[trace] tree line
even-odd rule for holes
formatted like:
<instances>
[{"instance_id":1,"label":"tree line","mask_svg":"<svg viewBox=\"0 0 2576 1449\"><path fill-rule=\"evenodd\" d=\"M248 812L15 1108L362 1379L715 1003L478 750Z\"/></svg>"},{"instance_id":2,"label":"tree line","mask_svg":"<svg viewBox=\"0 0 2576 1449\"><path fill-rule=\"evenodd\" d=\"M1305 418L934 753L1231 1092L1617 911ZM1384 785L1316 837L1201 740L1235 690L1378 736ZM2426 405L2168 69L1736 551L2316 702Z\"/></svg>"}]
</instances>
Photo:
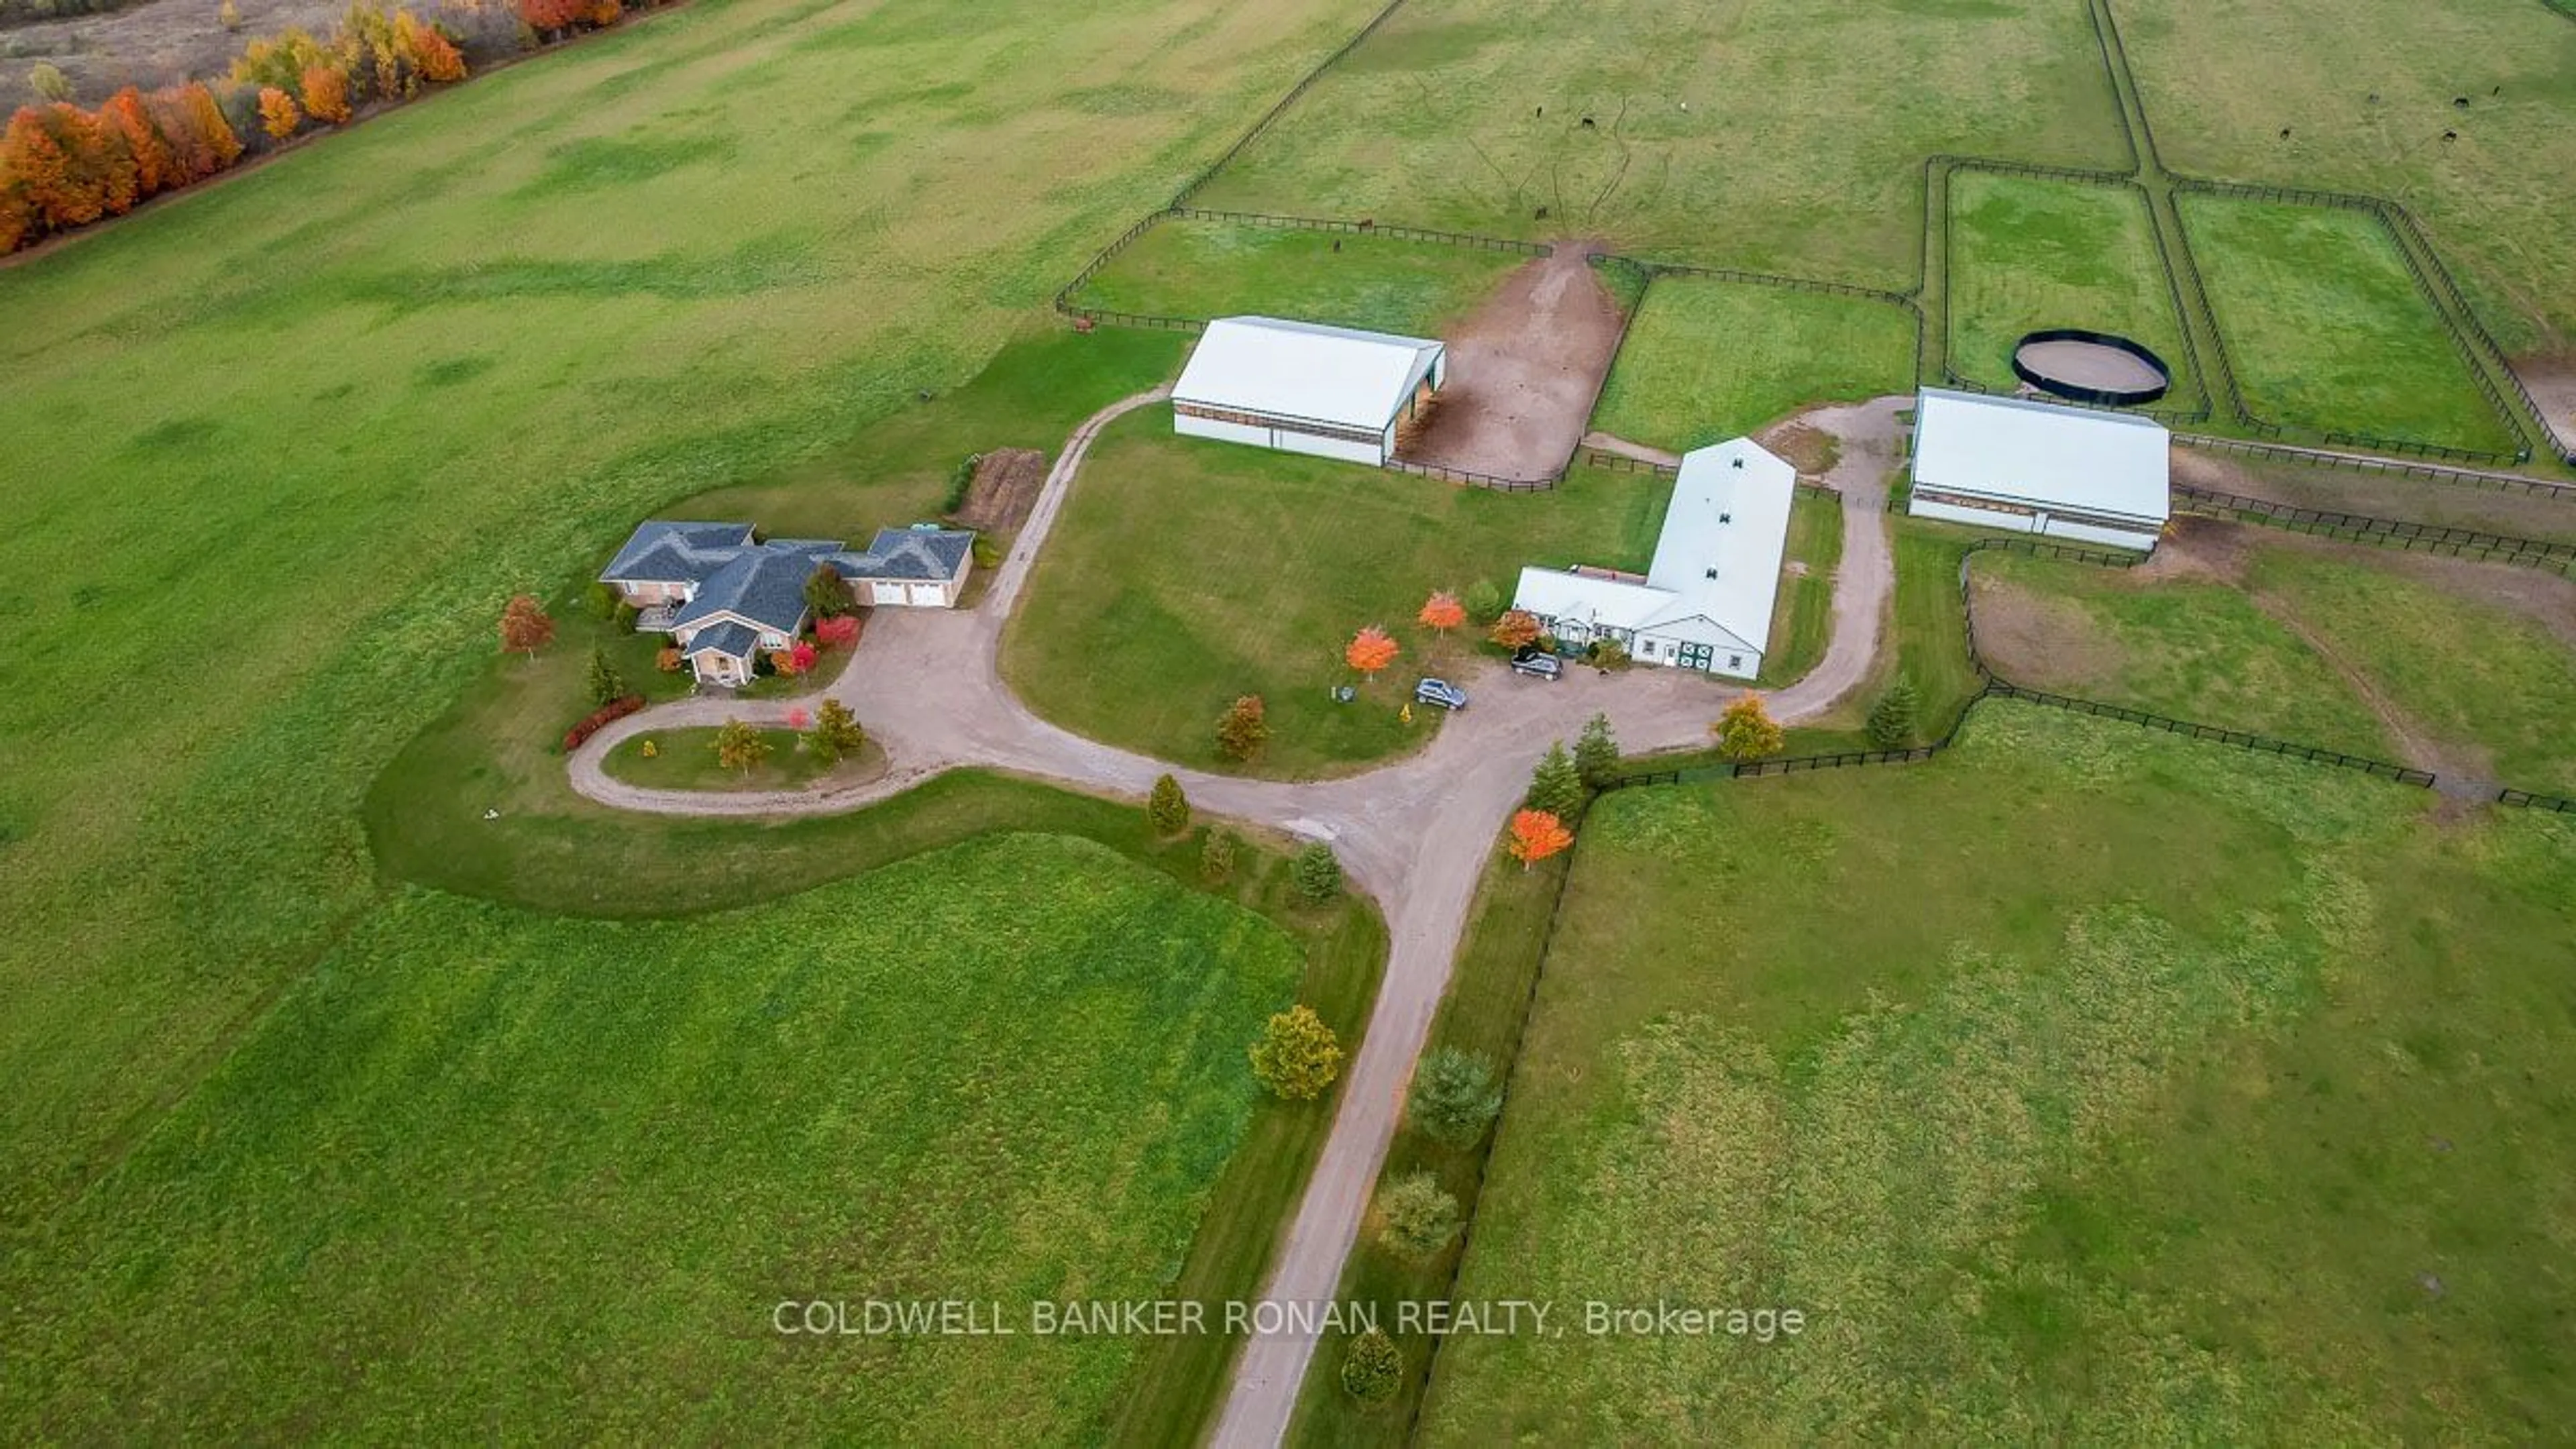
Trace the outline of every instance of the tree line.
<instances>
[{"instance_id":1,"label":"tree line","mask_svg":"<svg viewBox=\"0 0 2576 1449\"><path fill-rule=\"evenodd\" d=\"M480 59L560 41L582 31L613 25L627 13L622 0L475 0L441 9L432 22L375 0L356 0L326 38L299 27L248 43L221 83L190 82L146 92L129 85L92 110L58 96L18 108L0 135L0 255L125 212L156 194L197 183L252 154L315 128L343 125L368 104L394 104L469 75L469 53Z\"/></svg>"}]
</instances>

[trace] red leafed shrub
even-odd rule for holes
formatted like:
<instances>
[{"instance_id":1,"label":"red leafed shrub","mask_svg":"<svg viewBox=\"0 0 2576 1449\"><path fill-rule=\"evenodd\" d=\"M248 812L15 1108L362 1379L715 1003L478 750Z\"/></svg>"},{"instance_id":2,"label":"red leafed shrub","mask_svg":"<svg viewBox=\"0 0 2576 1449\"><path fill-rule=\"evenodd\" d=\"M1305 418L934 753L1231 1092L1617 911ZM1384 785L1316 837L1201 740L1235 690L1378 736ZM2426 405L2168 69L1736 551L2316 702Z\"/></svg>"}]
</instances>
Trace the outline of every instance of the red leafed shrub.
<instances>
[{"instance_id":1,"label":"red leafed shrub","mask_svg":"<svg viewBox=\"0 0 2576 1449\"><path fill-rule=\"evenodd\" d=\"M609 722L640 711L646 702L641 695L631 694L617 699L586 717L569 730L564 737L563 748L568 753L578 748Z\"/></svg>"},{"instance_id":2,"label":"red leafed shrub","mask_svg":"<svg viewBox=\"0 0 2576 1449\"><path fill-rule=\"evenodd\" d=\"M802 674L813 668L818 658L818 649L812 641L798 640L788 652L791 673Z\"/></svg>"},{"instance_id":3,"label":"red leafed shrub","mask_svg":"<svg viewBox=\"0 0 2576 1449\"><path fill-rule=\"evenodd\" d=\"M826 618L817 622L813 631L819 644L825 648L840 648L853 644L859 636L861 624L858 615L852 614Z\"/></svg>"}]
</instances>

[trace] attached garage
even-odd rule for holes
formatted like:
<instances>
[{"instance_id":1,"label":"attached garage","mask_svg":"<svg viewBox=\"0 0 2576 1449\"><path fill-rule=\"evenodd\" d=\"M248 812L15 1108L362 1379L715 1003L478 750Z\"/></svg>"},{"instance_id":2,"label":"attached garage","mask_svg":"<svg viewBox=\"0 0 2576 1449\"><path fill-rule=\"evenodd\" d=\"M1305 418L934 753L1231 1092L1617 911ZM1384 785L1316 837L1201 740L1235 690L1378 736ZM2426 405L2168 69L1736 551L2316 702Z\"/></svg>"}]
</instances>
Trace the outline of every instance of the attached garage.
<instances>
[{"instance_id":1,"label":"attached garage","mask_svg":"<svg viewBox=\"0 0 2576 1449\"><path fill-rule=\"evenodd\" d=\"M1916 516L2146 551L2153 550L2169 517L2169 431L2151 418L1927 387L1919 392L1909 512Z\"/></svg>"},{"instance_id":2,"label":"attached garage","mask_svg":"<svg viewBox=\"0 0 2576 1449\"><path fill-rule=\"evenodd\" d=\"M932 527L880 530L865 552L846 552L833 556L832 565L850 585L856 602L877 607L954 608L960 601L973 564L974 534L970 531Z\"/></svg>"},{"instance_id":3,"label":"attached garage","mask_svg":"<svg viewBox=\"0 0 2576 1449\"><path fill-rule=\"evenodd\" d=\"M1176 433L1383 466L1393 456L1397 429L1445 382L1445 346L1438 341L1265 317L1231 317L1211 321L1172 391Z\"/></svg>"}]
</instances>

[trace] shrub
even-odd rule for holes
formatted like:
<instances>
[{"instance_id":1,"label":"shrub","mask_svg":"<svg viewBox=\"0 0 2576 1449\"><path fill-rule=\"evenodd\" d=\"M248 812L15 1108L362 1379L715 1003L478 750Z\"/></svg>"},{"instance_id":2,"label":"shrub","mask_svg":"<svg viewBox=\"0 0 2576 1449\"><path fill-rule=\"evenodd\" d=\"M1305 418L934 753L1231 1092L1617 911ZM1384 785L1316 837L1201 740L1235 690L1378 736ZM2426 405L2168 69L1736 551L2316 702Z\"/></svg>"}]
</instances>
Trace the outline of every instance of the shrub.
<instances>
[{"instance_id":1,"label":"shrub","mask_svg":"<svg viewBox=\"0 0 2576 1449\"><path fill-rule=\"evenodd\" d=\"M629 694L630 690L601 648L594 647L589 658L587 677L587 690L594 705L604 707Z\"/></svg>"},{"instance_id":2,"label":"shrub","mask_svg":"<svg viewBox=\"0 0 2576 1449\"><path fill-rule=\"evenodd\" d=\"M1269 734L1264 703L1260 695L1247 695L1237 698L1219 722L1216 731L1219 751L1228 758L1237 761L1248 760L1259 751Z\"/></svg>"},{"instance_id":3,"label":"shrub","mask_svg":"<svg viewBox=\"0 0 2576 1449\"><path fill-rule=\"evenodd\" d=\"M595 582L586 590L584 595L586 608L596 619L607 620L614 618L623 601L623 594L613 586L604 582Z\"/></svg>"},{"instance_id":4,"label":"shrub","mask_svg":"<svg viewBox=\"0 0 2576 1449\"><path fill-rule=\"evenodd\" d=\"M817 566L804 582L802 589L803 602L819 621L841 617L855 607L849 583L828 563Z\"/></svg>"},{"instance_id":5,"label":"shrub","mask_svg":"<svg viewBox=\"0 0 2576 1449\"><path fill-rule=\"evenodd\" d=\"M684 657L681 649L676 646L665 646L656 653L656 667L660 672L669 673L679 672L684 666Z\"/></svg>"},{"instance_id":6,"label":"shrub","mask_svg":"<svg viewBox=\"0 0 2576 1449\"><path fill-rule=\"evenodd\" d=\"M1319 904L1332 898L1342 887L1343 875L1337 859L1329 846L1319 842L1307 845L1296 854L1291 865L1292 883L1298 895L1308 902Z\"/></svg>"},{"instance_id":7,"label":"shrub","mask_svg":"<svg viewBox=\"0 0 2576 1449\"><path fill-rule=\"evenodd\" d=\"M970 453L953 468L949 478L948 489L941 512L953 515L963 507L970 493L981 459L980 453Z\"/></svg>"},{"instance_id":8,"label":"shrub","mask_svg":"<svg viewBox=\"0 0 2576 1449\"><path fill-rule=\"evenodd\" d=\"M988 535L978 534L971 545L971 553L975 568L988 570L998 566L1003 561L1001 547Z\"/></svg>"},{"instance_id":9,"label":"shrub","mask_svg":"<svg viewBox=\"0 0 2576 1449\"><path fill-rule=\"evenodd\" d=\"M1440 1047L1424 1056L1408 1092L1407 1119L1415 1130L1446 1146L1462 1149L1473 1147L1498 1114L1503 1100L1490 1062L1482 1056L1453 1047Z\"/></svg>"},{"instance_id":10,"label":"shrub","mask_svg":"<svg viewBox=\"0 0 2576 1449\"><path fill-rule=\"evenodd\" d=\"M1711 729L1719 755L1733 762L1746 763L1778 753L1785 743L1784 731L1769 715L1760 694L1747 693L1727 706Z\"/></svg>"},{"instance_id":11,"label":"shrub","mask_svg":"<svg viewBox=\"0 0 2576 1449\"><path fill-rule=\"evenodd\" d=\"M1462 601L1469 616L1479 623L1492 623L1504 610L1504 600L1497 586L1489 580L1478 580L1467 589Z\"/></svg>"},{"instance_id":12,"label":"shrub","mask_svg":"<svg viewBox=\"0 0 2576 1449\"><path fill-rule=\"evenodd\" d=\"M1283 1099L1310 1100L1320 1096L1337 1077L1342 1054L1335 1034L1308 1005L1300 1004L1270 1017L1261 1036L1247 1052L1255 1077Z\"/></svg>"},{"instance_id":13,"label":"shrub","mask_svg":"<svg viewBox=\"0 0 2576 1449\"><path fill-rule=\"evenodd\" d=\"M38 103L48 104L70 101L73 89L66 75L57 67L48 62L38 62L29 69L25 82Z\"/></svg>"},{"instance_id":14,"label":"shrub","mask_svg":"<svg viewBox=\"0 0 2576 1449\"><path fill-rule=\"evenodd\" d=\"M1377 1240L1391 1253L1410 1262L1421 1263L1438 1256L1456 1238L1460 1225L1458 1201L1425 1169L1404 1176L1380 1195L1378 1207L1381 1224Z\"/></svg>"},{"instance_id":15,"label":"shrub","mask_svg":"<svg viewBox=\"0 0 2576 1449\"><path fill-rule=\"evenodd\" d=\"M1187 829L1191 818L1191 808L1181 787L1173 775L1166 773L1157 778L1150 792L1146 810L1148 821L1157 834L1166 838L1178 835Z\"/></svg>"},{"instance_id":16,"label":"shrub","mask_svg":"<svg viewBox=\"0 0 2576 1449\"><path fill-rule=\"evenodd\" d=\"M1381 1329L1372 1327L1352 1337L1346 1349L1340 1372L1341 1382L1346 1392L1361 1403L1372 1406L1385 1403L1395 1396L1401 1384L1403 1365L1401 1353L1391 1338Z\"/></svg>"},{"instance_id":17,"label":"shrub","mask_svg":"<svg viewBox=\"0 0 2576 1449\"><path fill-rule=\"evenodd\" d=\"M568 753L578 748L608 723L641 710L645 703L643 696L630 694L606 703L568 730L563 740L563 749Z\"/></svg>"},{"instance_id":18,"label":"shrub","mask_svg":"<svg viewBox=\"0 0 2576 1449\"><path fill-rule=\"evenodd\" d=\"M855 642L860 632L860 621L854 613L819 619L814 628L814 635L819 644L826 648L847 647Z\"/></svg>"},{"instance_id":19,"label":"shrub","mask_svg":"<svg viewBox=\"0 0 2576 1449\"><path fill-rule=\"evenodd\" d=\"M1201 849L1200 870L1203 881L1209 884L1220 884L1230 879L1235 863L1236 847L1232 836L1225 831L1211 829L1206 836Z\"/></svg>"},{"instance_id":20,"label":"shrub","mask_svg":"<svg viewBox=\"0 0 2576 1449\"><path fill-rule=\"evenodd\" d=\"M1632 662L1630 653L1626 646L1614 639L1603 639L1595 642L1590 648L1592 661L1596 666L1606 670L1622 670L1628 668Z\"/></svg>"}]
</instances>

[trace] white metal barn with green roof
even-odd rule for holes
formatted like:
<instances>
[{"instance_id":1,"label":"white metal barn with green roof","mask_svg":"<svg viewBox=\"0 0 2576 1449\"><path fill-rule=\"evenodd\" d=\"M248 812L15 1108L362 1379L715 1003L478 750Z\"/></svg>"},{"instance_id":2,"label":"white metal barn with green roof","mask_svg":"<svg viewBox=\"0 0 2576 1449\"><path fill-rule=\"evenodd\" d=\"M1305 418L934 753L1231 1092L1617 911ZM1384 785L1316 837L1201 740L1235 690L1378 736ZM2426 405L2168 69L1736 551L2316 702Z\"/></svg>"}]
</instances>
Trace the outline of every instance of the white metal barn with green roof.
<instances>
[{"instance_id":1,"label":"white metal barn with green roof","mask_svg":"<svg viewBox=\"0 0 2576 1449\"><path fill-rule=\"evenodd\" d=\"M1567 569L1523 568L1513 606L1533 614L1561 642L1580 644L1603 638L1619 642L1638 663L1697 670L1747 680L1758 677L1767 651L1797 479L1792 466L1745 437L1685 455L1648 573L1643 576L1583 565Z\"/></svg>"},{"instance_id":2,"label":"white metal barn with green roof","mask_svg":"<svg viewBox=\"0 0 2576 1449\"><path fill-rule=\"evenodd\" d=\"M2169 431L2152 418L1925 387L1918 393L1909 512L1917 516L2152 551L2169 517Z\"/></svg>"},{"instance_id":3,"label":"white metal barn with green roof","mask_svg":"<svg viewBox=\"0 0 2576 1449\"><path fill-rule=\"evenodd\" d=\"M1267 317L1239 316L1210 321L1172 392L1175 429L1181 435L1213 438L1382 466L1394 456L1397 429L1445 379L1445 346L1439 341Z\"/></svg>"}]
</instances>

